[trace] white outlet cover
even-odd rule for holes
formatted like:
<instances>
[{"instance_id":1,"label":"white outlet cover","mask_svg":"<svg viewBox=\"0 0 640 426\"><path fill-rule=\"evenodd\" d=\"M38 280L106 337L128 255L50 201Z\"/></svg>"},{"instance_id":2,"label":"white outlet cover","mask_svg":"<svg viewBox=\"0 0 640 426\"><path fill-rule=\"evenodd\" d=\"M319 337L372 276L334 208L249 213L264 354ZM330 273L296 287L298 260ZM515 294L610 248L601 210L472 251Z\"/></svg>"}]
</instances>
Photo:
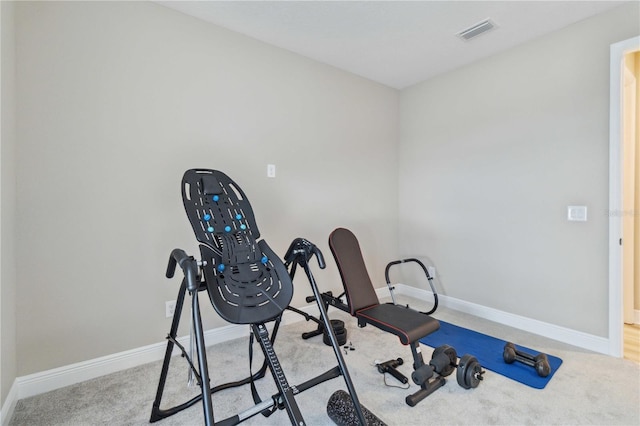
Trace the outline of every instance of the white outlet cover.
<instances>
[{"instance_id":1,"label":"white outlet cover","mask_svg":"<svg viewBox=\"0 0 640 426\"><path fill-rule=\"evenodd\" d=\"M570 221L587 221L587 206L568 206L567 211L567 219Z\"/></svg>"},{"instance_id":2,"label":"white outlet cover","mask_svg":"<svg viewBox=\"0 0 640 426\"><path fill-rule=\"evenodd\" d=\"M166 301L165 304L165 314L167 318L169 318L173 316L175 311L176 303L175 299L174 301Z\"/></svg>"}]
</instances>

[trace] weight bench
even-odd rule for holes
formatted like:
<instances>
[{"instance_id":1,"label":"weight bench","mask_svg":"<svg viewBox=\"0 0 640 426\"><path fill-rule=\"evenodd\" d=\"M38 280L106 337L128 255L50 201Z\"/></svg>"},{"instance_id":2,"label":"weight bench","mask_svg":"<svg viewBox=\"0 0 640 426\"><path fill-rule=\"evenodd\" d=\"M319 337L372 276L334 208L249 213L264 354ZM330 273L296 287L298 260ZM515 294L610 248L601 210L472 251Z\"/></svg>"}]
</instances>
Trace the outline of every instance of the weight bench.
<instances>
[{"instance_id":1,"label":"weight bench","mask_svg":"<svg viewBox=\"0 0 640 426\"><path fill-rule=\"evenodd\" d=\"M329 245L339 270L346 296L346 305L339 300L325 293L323 297L324 302L349 313L357 319L359 328L369 324L397 336L402 344L410 346L413 357L413 369L412 380L422 388L406 397L406 403L412 407L446 383L442 375L431 379L433 372L432 368L424 362L421 352L419 340L439 329L439 321L427 315L407 307L388 303L382 304L379 301L366 268L358 240L352 232L344 228L337 228L330 234ZM404 376L391 368L391 372L396 378Z\"/></svg>"}]
</instances>

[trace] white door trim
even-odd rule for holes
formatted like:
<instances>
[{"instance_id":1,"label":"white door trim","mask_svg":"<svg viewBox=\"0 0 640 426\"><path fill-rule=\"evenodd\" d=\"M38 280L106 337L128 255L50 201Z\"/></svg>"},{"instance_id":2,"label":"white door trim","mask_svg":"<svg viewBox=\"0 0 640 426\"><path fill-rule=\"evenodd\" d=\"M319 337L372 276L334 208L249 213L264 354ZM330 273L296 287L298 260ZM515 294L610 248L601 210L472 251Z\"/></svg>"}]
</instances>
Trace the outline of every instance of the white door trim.
<instances>
[{"instance_id":1,"label":"white door trim","mask_svg":"<svg viewBox=\"0 0 640 426\"><path fill-rule=\"evenodd\" d=\"M622 250L619 242L622 235L622 167L621 160L622 108L622 67L624 55L640 49L640 35L611 45L610 50L610 154L609 181L610 185L609 214L609 335L610 355L621 358L623 349L622 270Z\"/></svg>"}]
</instances>

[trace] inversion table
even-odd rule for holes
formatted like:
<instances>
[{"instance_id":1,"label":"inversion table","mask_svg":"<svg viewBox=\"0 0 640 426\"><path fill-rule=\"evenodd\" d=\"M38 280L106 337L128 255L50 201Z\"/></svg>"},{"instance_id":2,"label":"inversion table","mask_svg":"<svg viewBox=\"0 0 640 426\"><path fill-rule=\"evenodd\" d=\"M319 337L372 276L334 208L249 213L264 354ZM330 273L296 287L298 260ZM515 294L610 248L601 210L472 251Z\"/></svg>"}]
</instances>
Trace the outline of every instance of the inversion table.
<instances>
[{"instance_id":1,"label":"inversion table","mask_svg":"<svg viewBox=\"0 0 640 426\"><path fill-rule=\"evenodd\" d=\"M220 170L192 169L185 172L182 181L182 196L185 210L199 244L201 259L197 260L180 249L174 249L170 255L166 276L172 278L178 265L184 276L179 290L156 395L149 422L155 422L179 412L202 400L205 425L235 425L259 413L266 415L278 409L285 409L292 425L302 426L306 424L295 399L297 394L326 381L342 375L350 395L354 416L360 424L372 423L370 413L361 407L331 326L320 294L309 267L309 260L315 255L320 267L325 268L320 249L301 237L293 241L285 257L287 267L264 240L259 240L260 235L251 206L241 188ZM293 292L292 276L296 263L304 269L317 300L321 319L328 330L338 365L328 371L297 386L289 385L273 346L283 312L292 300ZM243 380L211 387L198 295L202 291L206 291L215 311L229 323L249 325L251 336L259 343L265 358L262 368L255 374ZM211 395L220 390L251 383L263 377L268 367L279 392L263 401L254 393L255 406L215 423ZM180 349L200 387L201 393L190 400L170 408L160 408L174 345ZM182 310L187 293L191 296L192 346L196 348L197 368L193 349L189 355L176 338ZM273 323L271 336L266 326ZM290 276L287 265L293 265ZM210 375L215 378L215 370Z\"/></svg>"}]
</instances>

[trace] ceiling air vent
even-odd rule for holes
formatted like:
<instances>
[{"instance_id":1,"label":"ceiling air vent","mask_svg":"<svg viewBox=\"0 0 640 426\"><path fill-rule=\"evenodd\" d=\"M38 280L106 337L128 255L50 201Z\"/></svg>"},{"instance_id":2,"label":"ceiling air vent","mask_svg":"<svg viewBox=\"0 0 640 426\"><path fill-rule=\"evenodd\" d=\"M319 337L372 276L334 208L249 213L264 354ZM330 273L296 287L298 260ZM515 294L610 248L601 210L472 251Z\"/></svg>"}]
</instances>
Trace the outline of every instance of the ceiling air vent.
<instances>
[{"instance_id":1,"label":"ceiling air vent","mask_svg":"<svg viewBox=\"0 0 640 426\"><path fill-rule=\"evenodd\" d=\"M468 41L497 27L494 22L489 19L486 19L472 26L457 33L457 36L466 41Z\"/></svg>"}]
</instances>

